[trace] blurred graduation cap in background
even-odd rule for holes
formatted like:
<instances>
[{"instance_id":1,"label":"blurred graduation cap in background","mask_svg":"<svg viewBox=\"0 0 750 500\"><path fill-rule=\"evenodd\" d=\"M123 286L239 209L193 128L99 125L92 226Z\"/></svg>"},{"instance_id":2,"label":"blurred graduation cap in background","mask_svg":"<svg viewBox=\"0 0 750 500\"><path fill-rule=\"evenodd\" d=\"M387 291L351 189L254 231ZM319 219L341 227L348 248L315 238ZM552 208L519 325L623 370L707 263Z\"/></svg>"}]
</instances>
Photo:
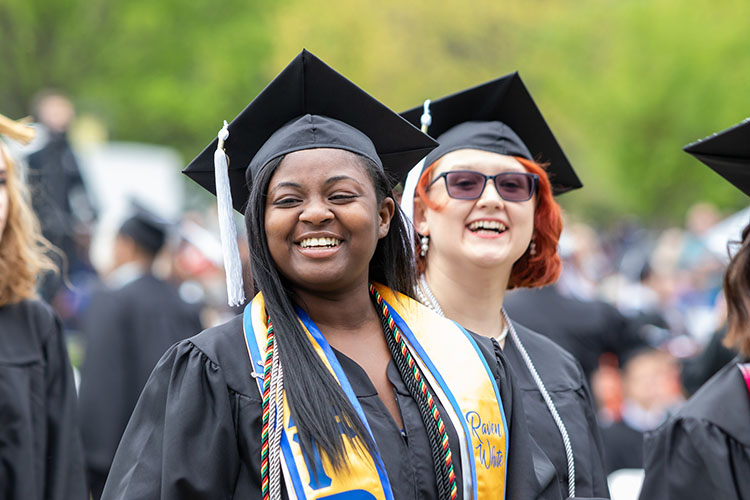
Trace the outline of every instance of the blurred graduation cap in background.
<instances>
[{"instance_id":1,"label":"blurred graduation cap in background","mask_svg":"<svg viewBox=\"0 0 750 500\"><path fill-rule=\"evenodd\" d=\"M238 305L245 300L241 294L241 266L236 246L236 231L232 219L232 208L244 214L253 180L264 166L276 158L294 151L317 148L333 148L347 150L367 157L386 171L394 181L406 175L409 169L437 145L434 141L309 52L304 49L232 122L224 126L217 137L187 166L184 173L210 192L217 194L220 228L230 305Z\"/></svg>"},{"instance_id":2,"label":"blurred graduation cap in background","mask_svg":"<svg viewBox=\"0 0 750 500\"><path fill-rule=\"evenodd\" d=\"M692 155L723 177L750 197L750 117L742 122L728 129L684 146L683 150Z\"/></svg>"},{"instance_id":3,"label":"blurred graduation cap in background","mask_svg":"<svg viewBox=\"0 0 750 500\"><path fill-rule=\"evenodd\" d=\"M460 149L478 149L505 155L518 156L541 163L549 163L547 170L555 195L582 187L581 182L518 74L515 72L471 88L431 101L402 113L403 117L413 124L423 126L423 130L438 140L439 146L425 157L424 169L447 153Z\"/></svg>"},{"instance_id":4,"label":"blurred graduation cap in background","mask_svg":"<svg viewBox=\"0 0 750 500\"><path fill-rule=\"evenodd\" d=\"M152 255L156 255L161 249L166 241L168 230L171 225L169 221L157 215L137 199L132 199L129 201L130 207L130 214L123 222L118 231L118 235L126 236L131 239L140 247L148 252Z\"/></svg>"}]
</instances>

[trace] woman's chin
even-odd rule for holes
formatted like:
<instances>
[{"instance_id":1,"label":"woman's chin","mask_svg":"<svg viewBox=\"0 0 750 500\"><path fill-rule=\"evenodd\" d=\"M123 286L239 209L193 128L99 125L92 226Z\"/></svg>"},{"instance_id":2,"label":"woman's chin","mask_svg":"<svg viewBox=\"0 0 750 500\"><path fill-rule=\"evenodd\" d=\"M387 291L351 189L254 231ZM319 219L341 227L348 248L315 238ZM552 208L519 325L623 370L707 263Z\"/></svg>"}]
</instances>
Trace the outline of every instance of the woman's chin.
<instances>
[{"instance_id":1,"label":"woman's chin","mask_svg":"<svg viewBox=\"0 0 750 500\"><path fill-rule=\"evenodd\" d=\"M355 281L363 281L361 280L353 280L349 273L339 273L332 271L327 272L314 272L297 275L293 279L287 278L293 288L304 290L309 293L335 293L338 291L345 291L351 289Z\"/></svg>"}]
</instances>

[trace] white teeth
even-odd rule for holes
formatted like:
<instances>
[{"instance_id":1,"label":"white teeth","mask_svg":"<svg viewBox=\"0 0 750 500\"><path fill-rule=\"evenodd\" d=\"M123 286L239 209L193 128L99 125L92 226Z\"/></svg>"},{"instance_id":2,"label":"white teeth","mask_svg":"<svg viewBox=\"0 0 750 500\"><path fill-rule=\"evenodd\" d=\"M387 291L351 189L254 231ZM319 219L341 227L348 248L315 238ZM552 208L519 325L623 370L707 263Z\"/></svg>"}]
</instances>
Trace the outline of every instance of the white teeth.
<instances>
[{"instance_id":1,"label":"white teeth","mask_svg":"<svg viewBox=\"0 0 750 500\"><path fill-rule=\"evenodd\" d=\"M498 221L481 220L473 222L469 225L469 230L476 231L481 229L488 230L495 230L501 232L506 230L506 226L502 223Z\"/></svg>"},{"instance_id":2,"label":"white teeth","mask_svg":"<svg viewBox=\"0 0 750 500\"><path fill-rule=\"evenodd\" d=\"M341 240L325 237L327 238L308 238L300 241L299 245L303 248L328 247L333 247L338 246L341 242Z\"/></svg>"}]
</instances>

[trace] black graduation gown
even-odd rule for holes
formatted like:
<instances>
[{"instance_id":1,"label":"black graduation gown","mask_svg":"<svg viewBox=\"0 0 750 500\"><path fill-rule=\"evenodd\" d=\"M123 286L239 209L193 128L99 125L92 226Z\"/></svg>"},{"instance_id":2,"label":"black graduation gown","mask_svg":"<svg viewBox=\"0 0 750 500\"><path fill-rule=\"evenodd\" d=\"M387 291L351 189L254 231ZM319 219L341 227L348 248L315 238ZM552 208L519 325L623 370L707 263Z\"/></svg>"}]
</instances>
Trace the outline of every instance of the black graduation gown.
<instances>
[{"instance_id":1,"label":"black graduation gown","mask_svg":"<svg viewBox=\"0 0 750 500\"><path fill-rule=\"evenodd\" d=\"M95 498L99 496L118 444L142 389L154 367L166 350L176 342L199 332L201 328L198 308L183 302L174 286L147 273L119 289L102 291L94 295L83 322L83 328L86 339L86 354L81 374L79 411L89 479Z\"/></svg>"},{"instance_id":2,"label":"black graduation gown","mask_svg":"<svg viewBox=\"0 0 750 500\"><path fill-rule=\"evenodd\" d=\"M3 500L86 499L83 459L76 415L75 387L60 324L50 307L39 301L24 301L0 307L0 496Z\"/></svg>"},{"instance_id":3,"label":"black graduation gown","mask_svg":"<svg viewBox=\"0 0 750 500\"><path fill-rule=\"evenodd\" d=\"M644 449L646 475L640 496L640 500L675 500L708 499L737 500L750 498L750 395L735 360L724 367L691 397L677 413L658 429L646 434Z\"/></svg>"},{"instance_id":4,"label":"black graduation gown","mask_svg":"<svg viewBox=\"0 0 750 500\"><path fill-rule=\"evenodd\" d=\"M143 392L117 451L103 495L106 500L137 498L142 499L260 499L261 400L256 382L250 376L251 369L242 329L242 315L173 346L158 363ZM353 361L337 352L338 358L367 417L390 478L396 500L417 499L426 500L438 498L428 440L415 402L408 393L393 363L388 364L387 374L395 389L405 428L404 437L380 399L365 372ZM508 461L508 499L520 500L534 498L538 489L531 459L531 449L518 394L511 384L503 355L488 339L476 338L499 385L508 422L510 445ZM446 420L450 442L457 442L455 431ZM462 491L459 471L459 499Z\"/></svg>"},{"instance_id":5,"label":"black graduation gown","mask_svg":"<svg viewBox=\"0 0 750 500\"><path fill-rule=\"evenodd\" d=\"M554 341L575 357L581 365L588 380L594 370L598 367L599 357L606 352L611 352L620 357L642 346L644 342L628 326L627 320L616 308L602 301L584 301L561 295L555 285L540 288L516 290L506 296L503 306L513 320L518 322Z\"/></svg>"},{"instance_id":6,"label":"black graduation gown","mask_svg":"<svg viewBox=\"0 0 750 500\"><path fill-rule=\"evenodd\" d=\"M553 400L559 414L566 426L574 453L576 476L576 497L609 497L602 440L596 420L592 397L580 365L572 355L547 338L521 325L514 320L513 325ZM557 498L568 498L568 469L564 445L557 426L542 396L512 339L508 337L505 342L504 353L512 369L521 392L530 434L550 459L556 470L559 487Z\"/></svg>"},{"instance_id":7,"label":"black graduation gown","mask_svg":"<svg viewBox=\"0 0 750 500\"><path fill-rule=\"evenodd\" d=\"M606 455L607 474L622 469L643 469L643 432L633 428L623 421L618 421L602 427L601 431Z\"/></svg>"},{"instance_id":8,"label":"black graduation gown","mask_svg":"<svg viewBox=\"0 0 750 500\"><path fill-rule=\"evenodd\" d=\"M737 355L736 351L729 349L722 344L727 331L727 326L725 325L715 332L701 353L692 358L687 359L682 362L681 373L683 385L689 395L694 394L703 384L728 363Z\"/></svg>"}]
</instances>

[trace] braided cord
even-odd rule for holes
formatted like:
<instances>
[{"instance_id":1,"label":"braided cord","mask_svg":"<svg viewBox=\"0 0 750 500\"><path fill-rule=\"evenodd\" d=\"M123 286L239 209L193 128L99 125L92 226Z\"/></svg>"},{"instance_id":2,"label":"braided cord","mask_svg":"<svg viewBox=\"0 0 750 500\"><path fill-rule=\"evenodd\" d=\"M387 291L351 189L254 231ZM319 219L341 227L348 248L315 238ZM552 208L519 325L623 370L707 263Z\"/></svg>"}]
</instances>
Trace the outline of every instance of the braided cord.
<instances>
[{"instance_id":1,"label":"braided cord","mask_svg":"<svg viewBox=\"0 0 750 500\"><path fill-rule=\"evenodd\" d=\"M281 449L280 444L283 428L284 413L283 402L283 372L279 358L278 343L274 342L273 351L271 377L271 402L272 409L269 421L273 421L274 426L270 436L269 461L270 500L281 500Z\"/></svg>"},{"instance_id":2,"label":"braided cord","mask_svg":"<svg viewBox=\"0 0 750 500\"><path fill-rule=\"evenodd\" d=\"M430 441L431 446L439 496L443 500L455 500L457 496L457 488L455 472L452 462L452 454L446 429L432 393L425 381L420 369L408 348L402 333L391 316L388 306L379 293L371 283L370 288L371 295L379 311L387 342L395 363L408 390L417 403Z\"/></svg>"},{"instance_id":3,"label":"braided cord","mask_svg":"<svg viewBox=\"0 0 750 500\"><path fill-rule=\"evenodd\" d=\"M280 440L283 421L283 406L279 406L279 401L283 402L283 384L281 380L281 368L278 359L278 348L276 344L272 322L269 317L267 326L263 379L262 408L261 453L261 490L263 500L267 500L280 498L279 451L278 443ZM269 431L271 421L274 421L273 437ZM273 452L269 451L274 448Z\"/></svg>"},{"instance_id":4,"label":"braided cord","mask_svg":"<svg viewBox=\"0 0 750 500\"><path fill-rule=\"evenodd\" d=\"M564 422L560 416L554 403L533 362L530 357L505 310L501 309L512 340L521 354L524 361L548 408L561 436L565 450L568 469L568 488L570 497L576 497L576 483L575 460L571 442Z\"/></svg>"}]
</instances>

